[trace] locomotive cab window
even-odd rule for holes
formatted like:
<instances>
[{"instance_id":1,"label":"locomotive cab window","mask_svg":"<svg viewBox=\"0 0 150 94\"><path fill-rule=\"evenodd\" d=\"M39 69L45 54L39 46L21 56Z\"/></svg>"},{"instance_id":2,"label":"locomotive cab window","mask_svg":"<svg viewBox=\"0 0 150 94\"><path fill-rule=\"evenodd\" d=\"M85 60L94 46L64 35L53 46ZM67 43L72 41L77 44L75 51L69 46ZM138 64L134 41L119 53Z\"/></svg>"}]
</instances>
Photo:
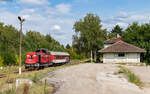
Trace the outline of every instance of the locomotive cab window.
<instances>
[{"instance_id":1,"label":"locomotive cab window","mask_svg":"<svg viewBox=\"0 0 150 94\"><path fill-rule=\"evenodd\" d=\"M33 59L33 55L32 56L31 54L30 59Z\"/></svg>"}]
</instances>

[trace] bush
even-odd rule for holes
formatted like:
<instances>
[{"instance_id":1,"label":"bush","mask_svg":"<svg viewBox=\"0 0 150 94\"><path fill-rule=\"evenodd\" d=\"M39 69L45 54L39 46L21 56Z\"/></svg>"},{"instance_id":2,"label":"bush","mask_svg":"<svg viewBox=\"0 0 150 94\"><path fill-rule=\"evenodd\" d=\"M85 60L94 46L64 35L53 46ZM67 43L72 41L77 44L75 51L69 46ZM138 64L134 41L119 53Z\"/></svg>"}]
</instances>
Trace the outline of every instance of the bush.
<instances>
[{"instance_id":1,"label":"bush","mask_svg":"<svg viewBox=\"0 0 150 94\"><path fill-rule=\"evenodd\" d=\"M16 65L16 61L14 57L16 56L10 52L10 54L6 53L8 54L4 54L5 58L4 61L6 66L7 65Z\"/></svg>"},{"instance_id":2,"label":"bush","mask_svg":"<svg viewBox=\"0 0 150 94\"><path fill-rule=\"evenodd\" d=\"M85 57L85 55L83 54L78 54L70 49L66 49L66 53L67 51L70 55L70 58L73 59L84 59Z\"/></svg>"}]
</instances>

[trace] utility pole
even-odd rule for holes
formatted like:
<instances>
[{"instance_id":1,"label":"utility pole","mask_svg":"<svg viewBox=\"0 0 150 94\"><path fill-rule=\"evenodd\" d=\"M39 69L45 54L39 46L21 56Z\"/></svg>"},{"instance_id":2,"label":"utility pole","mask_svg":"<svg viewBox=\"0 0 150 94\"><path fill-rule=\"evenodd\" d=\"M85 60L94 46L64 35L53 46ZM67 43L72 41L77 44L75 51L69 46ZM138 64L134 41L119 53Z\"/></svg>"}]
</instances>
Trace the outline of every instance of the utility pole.
<instances>
[{"instance_id":1,"label":"utility pole","mask_svg":"<svg viewBox=\"0 0 150 94\"><path fill-rule=\"evenodd\" d=\"M18 18L20 22L20 37L19 50L19 75L21 75L21 58L22 52L21 47L22 49L21 45L22 47L22 25L25 20L26 19L21 19L21 17L19 15Z\"/></svg>"}]
</instances>

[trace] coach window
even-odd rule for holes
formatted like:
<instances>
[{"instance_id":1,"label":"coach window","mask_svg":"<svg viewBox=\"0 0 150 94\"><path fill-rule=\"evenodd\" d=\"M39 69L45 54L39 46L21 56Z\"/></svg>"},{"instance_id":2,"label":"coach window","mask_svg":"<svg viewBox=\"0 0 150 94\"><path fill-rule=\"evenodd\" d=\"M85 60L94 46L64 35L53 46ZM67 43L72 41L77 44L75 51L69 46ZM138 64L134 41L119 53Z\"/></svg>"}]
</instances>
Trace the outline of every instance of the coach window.
<instances>
[{"instance_id":1,"label":"coach window","mask_svg":"<svg viewBox=\"0 0 150 94\"><path fill-rule=\"evenodd\" d=\"M118 57L125 57L125 53L118 53Z\"/></svg>"}]
</instances>

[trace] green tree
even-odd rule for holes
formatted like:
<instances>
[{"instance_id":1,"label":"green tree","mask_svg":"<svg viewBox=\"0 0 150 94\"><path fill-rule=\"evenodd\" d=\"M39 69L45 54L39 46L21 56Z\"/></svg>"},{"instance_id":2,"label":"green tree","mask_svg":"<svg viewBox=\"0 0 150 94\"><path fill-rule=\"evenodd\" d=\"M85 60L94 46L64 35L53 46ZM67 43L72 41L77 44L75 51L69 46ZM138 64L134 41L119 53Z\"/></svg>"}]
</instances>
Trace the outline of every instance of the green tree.
<instances>
[{"instance_id":1,"label":"green tree","mask_svg":"<svg viewBox=\"0 0 150 94\"><path fill-rule=\"evenodd\" d=\"M123 29L118 25L117 25L112 29L111 33L117 35L117 34L122 35Z\"/></svg>"},{"instance_id":2,"label":"green tree","mask_svg":"<svg viewBox=\"0 0 150 94\"><path fill-rule=\"evenodd\" d=\"M70 49L71 48L69 44L67 44L66 47L66 49Z\"/></svg>"},{"instance_id":3,"label":"green tree","mask_svg":"<svg viewBox=\"0 0 150 94\"><path fill-rule=\"evenodd\" d=\"M79 19L81 20L75 22L73 29L74 29L76 34L74 35L73 36L73 48L75 48L76 49L78 54L85 53L86 55L87 57L88 55L91 51L91 49L94 53L95 52L101 48L102 48L103 44L103 42L106 38L106 30L103 30L102 28L101 21L99 17L99 16L92 14L88 13L90 14L87 14L83 19Z\"/></svg>"},{"instance_id":4,"label":"green tree","mask_svg":"<svg viewBox=\"0 0 150 94\"><path fill-rule=\"evenodd\" d=\"M18 62L18 57L17 55L19 51L18 52L19 48L19 32L16 28L11 25L4 25L4 23L0 23L0 55L3 59L4 65L16 65ZM23 59L22 63L24 62L26 53L30 51L34 51L39 48L46 48L50 50L59 51L64 51L64 47L59 42L54 39L49 35L44 35L39 32L31 31L26 31L28 32L24 35L23 33L22 50L22 61Z\"/></svg>"},{"instance_id":5,"label":"green tree","mask_svg":"<svg viewBox=\"0 0 150 94\"><path fill-rule=\"evenodd\" d=\"M144 58L148 64L149 62L150 64L150 56L149 58L150 54L150 23L147 23L140 25L136 22L133 23L127 27L127 28L123 34L122 35L122 36L125 42L126 40L127 42L139 47L145 49L146 51L145 55L144 53Z\"/></svg>"}]
</instances>

